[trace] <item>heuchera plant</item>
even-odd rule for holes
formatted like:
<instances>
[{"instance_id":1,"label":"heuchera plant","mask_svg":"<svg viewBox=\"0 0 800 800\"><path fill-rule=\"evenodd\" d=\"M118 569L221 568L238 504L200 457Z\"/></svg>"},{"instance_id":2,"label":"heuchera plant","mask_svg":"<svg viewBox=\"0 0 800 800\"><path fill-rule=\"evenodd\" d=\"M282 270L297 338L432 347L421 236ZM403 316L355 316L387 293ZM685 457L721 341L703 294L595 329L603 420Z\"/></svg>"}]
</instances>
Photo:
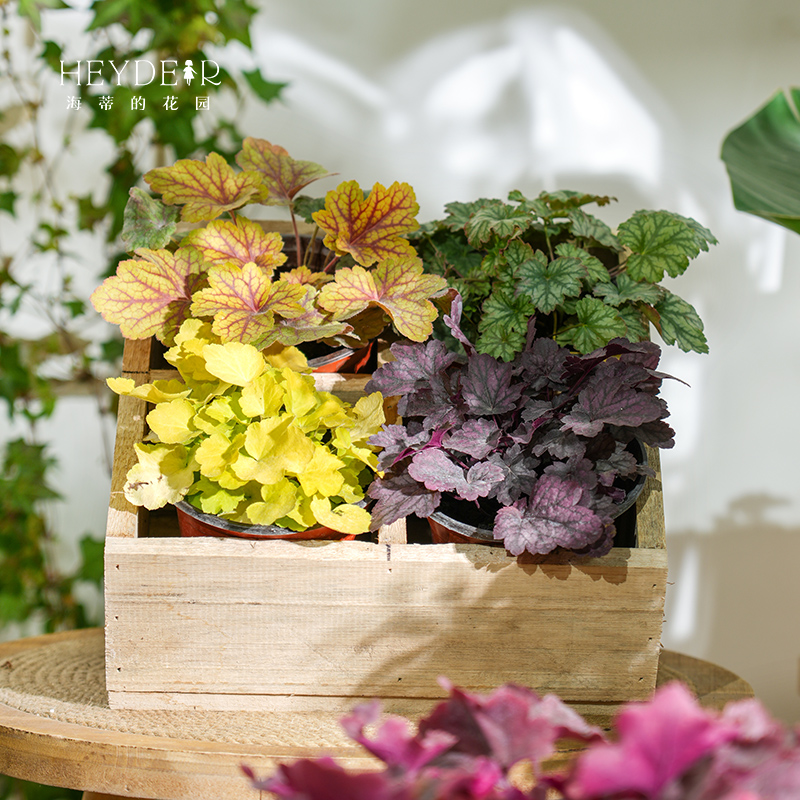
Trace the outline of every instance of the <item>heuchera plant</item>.
<instances>
[{"instance_id":1,"label":"heuchera plant","mask_svg":"<svg viewBox=\"0 0 800 800\"><path fill-rule=\"evenodd\" d=\"M146 173L145 180L162 200L134 188L126 212L125 239L137 257L120 263L116 272L91 295L94 306L107 321L117 324L128 339L156 337L170 347L182 322L189 317L212 321L214 333L224 342L248 343L262 350L274 344L292 346L308 341L360 345L377 337L389 323L402 337L421 342L429 336L438 311L431 300L448 294L446 282L439 276L423 274L422 263L404 235L417 227L418 204L408 183L375 184L367 197L355 181L345 181L326 195L324 207L312 213L331 255L321 269L313 272L305 262L300 235L296 235L297 264L287 270L283 239L241 213L246 204L287 205L297 233L296 208L314 209L319 205L297 194L311 182L330 175L320 165L291 158L285 149L261 139L247 138L236 159L241 169L237 171L215 152L203 160L184 159ZM181 238L178 233L178 221L201 224Z\"/></svg>"},{"instance_id":2,"label":"heuchera plant","mask_svg":"<svg viewBox=\"0 0 800 800\"><path fill-rule=\"evenodd\" d=\"M258 780L250 768L243 768L257 790L271 792L284 800L558 800L796 800L800 795L800 743L797 731L784 730L755 699L730 703L721 714L702 709L684 685L675 682L658 689L649 702L625 704L614 722L615 739L611 741L554 696L540 697L528 689L507 684L487 696L465 693L445 683L451 697L420 722L417 732L412 735L404 718L387 718L370 738L364 728L378 721L378 704L359 707L341 722L347 734L387 766L381 771L357 773L346 771L329 758L303 759L280 767L274 776ZM588 743L566 774L544 774L541 763L555 754L557 742L573 738ZM531 763L535 784L523 789L510 776L511 768L522 762Z\"/></svg>"},{"instance_id":3,"label":"heuchera plant","mask_svg":"<svg viewBox=\"0 0 800 800\"><path fill-rule=\"evenodd\" d=\"M158 380L138 387L128 378L109 378L109 385L116 393L137 397L156 405L146 418L154 441L136 444L138 463L129 470L124 492L130 502L153 509L185 499L202 511L247 524L276 524L299 532L320 525L352 535L368 531L371 515L360 505L378 462L368 439L384 423L383 400L379 392L363 397L353 407L328 392L315 390L314 379L295 370L303 365L302 355L288 347L275 356L266 356L251 345L236 342L220 343L207 322L186 320L165 357L178 371L182 380Z\"/></svg>"},{"instance_id":4,"label":"heuchera plant","mask_svg":"<svg viewBox=\"0 0 800 800\"><path fill-rule=\"evenodd\" d=\"M506 203L494 198L446 205L446 218L425 225L409 237L424 261L426 271L444 276L462 294L464 306L463 330L480 351L510 362L525 346L529 319L535 315L540 333L585 354L620 336L635 342L648 339L650 321L666 343L703 353L708 350L701 319L691 305L659 284L665 274L675 277L683 273L692 259L717 241L709 231L694 220L666 211L638 211L613 232L605 223L583 210L587 204L607 205L613 198L567 191L543 193L533 200L514 190ZM437 323L435 336L447 339L447 329Z\"/></svg>"},{"instance_id":5,"label":"heuchera plant","mask_svg":"<svg viewBox=\"0 0 800 800\"><path fill-rule=\"evenodd\" d=\"M532 323L526 348L508 364L477 351L460 329L461 302L457 296L445 323L468 354L461 357L433 338L423 345L392 345L395 360L378 368L366 389L401 396L398 408L403 423L388 425L369 442L382 448L378 464L384 475L373 483L368 494L378 501L372 510L375 528L411 514L427 518L437 509L444 494L473 504L496 509L493 532L510 553L548 553L560 546L583 554L602 555L613 545L615 503L625 498L617 479L634 476L646 470L626 448L635 437L653 447L671 447L674 433L664 419L669 415L665 401L657 395L664 375L656 371L660 355L657 344L617 339L587 355L575 355L549 338L537 337Z\"/></svg>"}]
</instances>

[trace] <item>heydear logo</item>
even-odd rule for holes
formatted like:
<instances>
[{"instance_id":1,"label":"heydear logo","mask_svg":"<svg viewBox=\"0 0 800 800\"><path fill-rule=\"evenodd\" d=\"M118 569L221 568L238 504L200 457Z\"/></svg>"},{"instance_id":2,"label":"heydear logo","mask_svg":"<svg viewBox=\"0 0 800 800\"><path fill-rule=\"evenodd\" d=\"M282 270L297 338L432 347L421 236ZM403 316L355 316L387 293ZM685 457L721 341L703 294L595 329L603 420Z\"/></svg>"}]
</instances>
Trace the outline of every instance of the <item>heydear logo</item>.
<instances>
[{"instance_id":1,"label":"heydear logo","mask_svg":"<svg viewBox=\"0 0 800 800\"><path fill-rule=\"evenodd\" d=\"M107 61L95 60L79 60L73 64L66 64L61 60L61 86L66 78L73 81L80 86L101 86L105 81L103 74L105 65L109 65L113 71L112 83L137 87L150 85L160 76L160 86L178 86L179 82L178 73L181 63L178 59L167 59L158 61L159 66L148 60L127 60L120 66L112 60ZM198 80L203 87L208 84L219 86L221 82L219 64L213 60L203 60L199 62L199 71L189 58L182 65L182 76L186 84L191 84L193 80Z\"/></svg>"}]
</instances>

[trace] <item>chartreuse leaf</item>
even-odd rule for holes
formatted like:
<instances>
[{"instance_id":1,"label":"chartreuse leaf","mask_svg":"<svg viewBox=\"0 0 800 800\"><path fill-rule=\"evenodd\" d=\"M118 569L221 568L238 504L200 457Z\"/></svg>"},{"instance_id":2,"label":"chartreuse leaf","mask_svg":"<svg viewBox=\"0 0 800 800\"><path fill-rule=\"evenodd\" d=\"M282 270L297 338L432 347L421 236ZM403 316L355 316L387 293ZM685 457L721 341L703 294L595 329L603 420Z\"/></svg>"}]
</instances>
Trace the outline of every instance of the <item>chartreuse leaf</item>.
<instances>
[{"instance_id":1,"label":"chartreuse leaf","mask_svg":"<svg viewBox=\"0 0 800 800\"><path fill-rule=\"evenodd\" d=\"M347 319L372 306L378 306L388 314L400 334L414 341L423 341L432 333L432 324L438 315L437 309L429 299L444 291L447 285L445 280L439 276L423 274L422 262L418 259L388 259L379 263L371 272L359 266L337 270L334 282L325 285L320 292L319 305L333 313L335 320Z\"/></svg>"},{"instance_id":2,"label":"chartreuse leaf","mask_svg":"<svg viewBox=\"0 0 800 800\"><path fill-rule=\"evenodd\" d=\"M327 527L348 534L358 534L367 532L370 528L371 516L366 510L355 505L342 504L332 509L329 497L320 497L311 499L311 510L318 522Z\"/></svg>"},{"instance_id":3,"label":"chartreuse leaf","mask_svg":"<svg viewBox=\"0 0 800 800\"><path fill-rule=\"evenodd\" d=\"M124 488L124 495L131 503L153 510L162 507L168 503L178 503L186 494L194 481L194 466L191 462L187 449L181 445L156 444L152 445L138 443L134 445L139 462L128 471Z\"/></svg>"},{"instance_id":4,"label":"chartreuse leaf","mask_svg":"<svg viewBox=\"0 0 800 800\"><path fill-rule=\"evenodd\" d=\"M284 148L262 139L248 137L244 140L242 150L236 157L237 162L243 169L256 171L261 174L268 193L267 197L261 202L267 205L291 205L295 195L312 182L332 175L325 168L313 162L293 159Z\"/></svg>"},{"instance_id":5,"label":"chartreuse leaf","mask_svg":"<svg viewBox=\"0 0 800 800\"><path fill-rule=\"evenodd\" d=\"M198 430L191 424L195 413L195 407L189 400L181 398L159 403L147 416L147 421L150 428L158 437L161 442L172 444L185 444L193 439L198 435Z\"/></svg>"},{"instance_id":6,"label":"chartreuse leaf","mask_svg":"<svg viewBox=\"0 0 800 800\"><path fill-rule=\"evenodd\" d=\"M105 320L118 325L126 338L139 339L154 336L170 345L180 325L188 315L193 292L203 278L204 264L201 255L193 250L180 248L174 253L164 250L138 249L138 259L122 261L118 266L116 275L106 279L91 295L92 304Z\"/></svg>"},{"instance_id":7,"label":"chartreuse leaf","mask_svg":"<svg viewBox=\"0 0 800 800\"><path fill-rule=\"evenodd\" d=\"M255 524L269 525L286 516L294 510L297 504L298 492L296 484L284 477L273 483L261 486L262 502L255 502L248 506L247 515L249 521Z\"/></svg>"},{"instance_id":8,"label":"chartreuse leaf","mask_svg":"<svg viewBox=\"0 0 800 800\"><path fill-rule=\"evenodd\" d=\"M221 155L211 152L204 161L189 159L180 159L173 166L155 168L146 173L144 179L154 191L160 193L167 204L182 205L181 219L186 222L201 222L215 219L224 212L236 209L250 202L260 202L267 195L260 173L248 170L237 174Z\"/></svg>"},{"instance_id":9,"label":"chartreuse leaf","mask_svg":"<svg viewBox=\"0 0 800 800\"><path fill-rule=\"evenodd\" d=\"M219 479L226 469L236 461L245 437L241 434L231 439L221 433L217 432L212 434L202 441L195 451L194 456L199 465L201 474L210 479Z\"/></svg>"},{"instance_id":10,"label":"chartreuse leaf","mask_svg":"<svg viewBox=\"0 0 800 800\"><path fill-rule=\"evenodd\" d=\"M627 273L635 280L656 283L662 279L665 273L675 278L684 272L690 260L698 255L700 250L695 231L683 218L666 211L638 211L628 220L619 226L618 237L620 242L630 248L632 252L626 263Z\"/></svg>"},{"instance_id":11,"label":"chartreuse leaf","mask_svg":"<svg viewBox=\"0 0 800 800\"><path fill-rule=\"evenodd\" d=\"M210 323L197 319L187 319L181 326L175 337L175 345L165 353L165 360L176 368L185 380L194 382L196 388L199 383L207 382L221 384L215 388L221 392L225 387L219 380L206 369L206 364L202 349L208 344L220 342L219 337L214 334Z\"/></svg>"},{"instance_id":12,"label":"chartreuse leaf","mask_svg":"<svg viewBox=\"0 0 800 800\"><path fill-rule=\"evenodd\" d=\"M229 342L222 344L208 344L203 347L203 354L208 372L227 383L243 387L255 379L264 372L266 365L262 356L255 347L241 342Z\"/></svg>"},{"instance_id":13,"label":"chartreuse leaf","mask_svg":"<svg viewBox=\"0 0 800 800\"><path fill-rule=\"evenodd\" d=\"M541 251L537 251L530 259L517 266L517 274L519 278L518 292L529 298L536 309L549 314L568 297L578 296L582 288L582 280L585 274L584 268L578 259L569 257L559 257L549 262Z\"/></svg>"},{"instance_id":14,"label":"chartreuse leaf","mask_svg":"<svg viewBox=\"0 0 800 800\"><path fill-rule=\"evenodd\" d=\"M379 431L385 422L385 417L383 403L383 398L379 392L374 392L357 400L353 410L355 422L348 432L353 442L364 441Z\"/></svg>"},{"instance_id":15,"label":"chartreuse leaf","mask_svg":"<svg viewBox=\"0 0 800 800\"><path fill-rule=\"evenodd\" d=\"M206 262L215 266L235 267L242 268L246 264L252 262L262 269L267 277L272 276L275 268L286 262L286 256L283 252L283 240L279 234L273 232L267 233L258 223L243 217L239 217L234 221L217 220L204 227L189 232L181 242L182 247L191 246L199 250Z\"/></svg>"},{"instance_id":16,"label":"chartreuse leaf","mask_svg":"<svg viewBox=\"0 0 800 800\"><path fill-rule=\"evenodd\" d=\"M735 208L769 220L800 234L800 119L796 110L800 102L800 90L794 88L788 93L779 90L768 102L741 125L729 133L723 142L721 156L729 175Z\"/></svg>"},{"instance_id":17,"label":"chartreuse leaf","mask_svg":"<svg viewBox=\"0 0 800 800\"><path fill-rule=\"evenodd\" d=\"M155 404L188 396L191 391L183 382L174 379L167 381L159 380L149 384L136 386L134 380L129 378L112 378L106 378L107 385L117 394L139 398L151 403Z\"/></svg>"},{"instance_id":18,"label":"chartreuse leaf","mask_svg":"<svg viewBox=\"0 0 800 800\"><path fill-rule=\"evenodd\" d=\"M124 209L122 239L131 251L141 248L157 249L166 247L175 233L180 212L178 208L166 205L158 199L154 198L138 187L130 188L130 197Z\"/></svg>"},{"instance_id":19,"label":"chartreuse leaf","mask_svg":"<svg viewBox=\"0 0 800 800\"><path fill-rule=\"evenodd\" d=\"M341 184L326 195L325 208L313 215L313 219L326 234L323 244L339 255L350 253L359 265L368 266L388 258L401 259L415 256L415 251L409 242L401 237L419 227L415 217L419 210L412 188L408 184L396 182L387 188L376 183L366 199L362 190L356 181L348 181Z\"/></svg>"},{"instance_id":20,"label":"chartreuse leaf","mask_svg":"<svg viewBox=\"0 0 800 800\"><path fill-rule=\"evenodd\" d=\"M228 514L236 510L241 501L241 495L222 488L219 484L202 476L192 487L191 502L200 508L203 512L217 515Z\"/></svg>"},{"instance_id":21,"label":"chartreuse leaf","mask_svg":"<svg viewBox=\"0 0 800 800\"><path fill-rule=\"evenodd\" d=\"M213 330L223 341L265 344L267 336L275 329L275 314L290 318L302 315L304 310L300 303L307 293L304 287L280 281L272 282L267 274L251 261L240 268L229 266L212 268L208 275L209 287L194 293L192 305L192 313L199 316L214 316Z\"/></svg>"},{"instance_id":22,"label":"chartreuse leaf","mask_svg":"<svg viewBox=\"0 0 800 800\"><path fill-rule=\"evenodd\" d=\"M628 328L616 310L596 298L586 297L577 301L576 306L577 322L562 330L556 337L557 341L562 344L571 344L579 353L588 353L604 345L614 338L625 335Z\"/></svg>"},{"instance_id":23,"label":"chartreuse leaf","mask_svg":"<svg viewBox=\"0 0 800 800\"><path fill-rule=\"evenodd\" d=\"M298 476L301 487L308 497L318 493L326 497L336 496L343 486L344 480L339 471L346 465L343 461L334 455L326 447L315 447L312 458Z\"/></svg>"},{"instance_id":24,"label":"chartreuse leaf","mask_svg":"<svg viewBox=\"0 0 800 800\"><path fill-rule=\"evenodd\" d=\"M271 371L261 375L249 382L243 387L240 402L241 409L249 417L270 417L276 415L283 404L284 391L281 383L275 379L274 375Z\"/></svg>"},{"instance_id":25,"label":"chartreuse leaf","mask_svg":"<svg viewBox=\"0 0 800 800\"><path fill-rule=\"evenodd\" d=\"M693 306L679 297L665 290L666 296L654 306L660 318L657 324L659 333L667 344L677 343L681 349L687 352L692 350L701 353L707 353L709 348L703 330L703 323Z\"/></svg>"},{"instance_id":26,"label":"chartreuse leaf","mask_svg":"<svg viewBox=\"0 0 800 800\"><path fill-rule=\"evenodd\" d=\"M281 371L284 393L284 404L287 411L295 417L304 417L317 406L317 397L314 385L313 379L299 374L287 368Z\"/></svg>"}]
</instances>

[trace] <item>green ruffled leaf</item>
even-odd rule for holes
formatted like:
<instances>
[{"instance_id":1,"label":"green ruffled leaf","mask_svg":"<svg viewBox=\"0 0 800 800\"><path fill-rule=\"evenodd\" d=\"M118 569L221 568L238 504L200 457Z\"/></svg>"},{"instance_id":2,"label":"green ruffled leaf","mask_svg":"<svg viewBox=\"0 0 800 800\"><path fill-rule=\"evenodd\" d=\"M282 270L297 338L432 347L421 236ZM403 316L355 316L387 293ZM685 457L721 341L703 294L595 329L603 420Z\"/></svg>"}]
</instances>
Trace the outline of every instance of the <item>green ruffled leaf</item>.
<instances>
[{"instance_id":1,"label":"green ruffled leaf","mask_svg":"<svg viewBox=\"0 0 800 800\"><path fill-rule=\"evenodd\" d=\"M571 222L571 229L574 236L589 240L593 240L604 246L617 251L621 250L620 243L607 225L595 217L579 209L569 211L569 218Z\"/></svg>"},{"instance_id":2,"label":"green ruffled leaf","mask_svg":"<svg viewBox=\"0 0 800 800\"><path fill-rule=\"evenodd\" d=\"M529 318L535 313L535 309L526 296L522 295L515 295L501 289L496 289L483 304L481 315L480 329L483 333L487 333L495 326L501 327L509 331L526 332Z\"/></svg>"},{"instance_id":3,"label":"green ruffled leaf","mask_svg":"<svg viewBox=\"0 0 800 800\"><path fill-rule=\"evenodd\" d=\"M511 238L519 234L529 226L530 218L527 213L507 204L497 202L485 206L474 213L469 220L465 228L470 244L476 247L487 244L494 234L501 238Z\"/></svg>"},{"instance_id":4,"label":"green ruffled leaf","mask_svg":"<svg viewBox=\"0 0 800 800\"><path fill-rule=\"evenodd\" d=\"M562 243L556 246L555 251L558 255L568 258L572 258L576 259L580 262L586 273L586 278L591 284L600 283L607 283L611 281L610 275L607 269L600 260L583 249L572 244L568 243Z\"/></svg>"},{"instance_id":5,"label":"green ruffled leaf","mask_svg":"<svg viewBox=\"0 0 800 800\"><path fill-rule=\"evenodd\" d=\"M525 333L516 328L512 328L503 324L494 324L487 327L480 335L476 343L477 352L488 354L503 361L511 361L524 347L526 337Z\"/></svg>"},{"instance_id":6,"label":"green ruffled leaf","mask_svg":"<svg viewBox=\"0 0 800 800\"><path fill-rule=\"evenodd\" d=\"M559 257L548 263L544 254L538 250L531 259L519 265L517 272L519 280L518 291L530 299L537 310L549 314L568 297L576 296L580 294L585 273L583 266L577 258Z\"/></svg>"},{"instance_id":7,"label":"green ruffled leaf","mask_svg":"<svg viewBox=\"0 0 800 800\"><path fill-rule=\"evenodd\" d=\"M582 298L576 304L577 323L559 333L556 338L559 343L572 345L579 353L588 353L608 343L611 339L625 335L627 331L627 326L616 310L605 304L600 300L595 298Z\"/></svg>"},{"instance_id":8,"label":"green ruffled leaf","mask_svg":"<svg viewBox=\"0 0 800 800\"><path fill-rule=\"evenodd\" d=\"M654 307L660 317L657 327L662 338L667 344L677 344L682 350L703 353L708 353L708 344L703 331L704 327L702 321L693 306L678 296L664 290L667 295Z\"/></svg>"},{"instance_id":9,"label":"green ruffled leaf","mask_svg":"<svg viewBox=\"0 0 800 800\"><path fill-rule=\"evenodd\" d=\"M180 212L178 206L167 206L157 198L152 197L142 189L134 187L130 191L130 196L124 212L124 222L121 237L131 252L139 248L158 249L166 247L175 233Z\"/></svg>"},{"instance_id":10,"label":"green ruffled leaf","mask_svg":"<svg viewBox=\"0 0 800 800\"><path fill-rule=\"evenodd\" d=\"M665 211L638 211L619 227L618 237L620 242L631 249L632 253L627 260L626 267L628 274L637 281L647 281L655 284L662 279L665 273L675 278L684 272L690 260L698 255L700 251L696 231L679 216Z\"/></svg>"},{"instance_id":11,"label":"green ruffled leaf","mask_svg":"<svg viewBox=\"0 0 800 800\"><path fill-rule=\"evenodd\" d=\"M649 305L655 305L664 297L665 291L662 287L647 282L637 281L623 273L616 277L616 282L604 283L595 287L593 295L603 298L606 304L616 307L626 303L643 302Z\"/></svg>"}]
</instances>

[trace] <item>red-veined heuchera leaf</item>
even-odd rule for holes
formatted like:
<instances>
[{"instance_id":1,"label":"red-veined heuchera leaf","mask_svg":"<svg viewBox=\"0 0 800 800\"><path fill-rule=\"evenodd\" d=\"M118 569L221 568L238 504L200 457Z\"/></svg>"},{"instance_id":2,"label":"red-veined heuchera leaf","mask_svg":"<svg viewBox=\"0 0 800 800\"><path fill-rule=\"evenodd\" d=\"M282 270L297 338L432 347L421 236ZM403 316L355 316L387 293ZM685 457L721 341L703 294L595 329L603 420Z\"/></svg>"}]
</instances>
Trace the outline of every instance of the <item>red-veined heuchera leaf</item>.
<instances>
[{"instance_id":1,"label":"red-veined heuchera leaf","mask_svg":"<svg viewBox=\"0 0 800 800\"><path fill-rule=\"evenodd\" d=\"M173 254L166 250L150 250L142 248L136 251L139 259L123 261L119 264L116 275L108 278L94 292L90 298L94 307L108 322L119 325L122 333L126 338L139 339L155 336L170 345L181 324L188 316L193 291L204 276L202 256L194 250L180 248Z\"/></svg>"},{"instance_id":2,"label":"red-veined heuchera leaf","mask_svg":"<svg viewBox=\"0 0 800 800\"><path fill-rule=\"evenodd\" d=\"M340 255L349 252L360 265L367 266L384 259L410 257L416 255L413 246L401 236L416 229L418 224L415 218L419 210L412 188L408 184L396 182L387 189L380 184L375 184L367 199L356 181L347 181L327 194L324 209L315 213L312 218L327 233L323 244Z\"/></svg>"},{"instance_id":3,"label":"red-veined heuchera leaf","mask_svg":"<svg viewBox=\"0 0 800 800\"><path fill-rule=\"evenodd\" d=\"M389 259L382 261L370 272L359 266L337 270L334 281L321 288L319 304L327 310L333 312L335 319L347 319L373 305L377 305L389 314L398 332L414 341L422 342L432 333L432 324L438 313L430 298L445 290L447 285L445 280L439 276L423 274L422 261L416 258L403 259Z\"/></svg>"},{"instance_id":4,"label":"red-veined heuchera leaf","mask_svg":"<svg viewBox=\"0 0 800 800\"><path fill-rule=\"evenodd\" d=\"M196 229L185 236L180 245L194 247L200 251L207 262L215 266L229 266L242 267L247 263L252 262L260 266L267 276L271 276L275 268L285 263L286 257L283 253L283 240L279 234L273 232L267 233L258 223L240 216L234 221L219 220L212 222L205 227Z\"/></svg>"},{"instance_id":5,"label":"red-veined heuchera leaf","mask_svg":"<svg viewBox=\"0 0 800 800\"><path fill-rule=\"evenodd\" d=\"M224 342L237 341L262 346L265 338L275 326L275 314L287 317L301 315L305 311L300 304L305 292L304 287L279 281L272 282L262 269L252 262L240 269L233 267L215 267L208 273L209 287L195 294L191 312L197 316L214 316L213 330Z\"/></svg>"},{"instance_id":6,"label":"red-veined heuchera leaf","mask_svg":"<svg viewBox=\"0 0 800 800\"><path fill-rule=\"evenodd\" d=\"M262 139L247 137L243 143L243 149L236 157L237 162L244 170L255 170L261 174L269 195L261 202L266 205L290 205L296 194L312 182L333 175L321 166L313 162L293 159L284 148Z\"/></svg>"},{"instance_id":7,"label":"red-veined heuchera leaf","mask_svg":"<svg viewBox=\"0 0 800 800\"><path fill-rule=\"evenodd\" d=\"M238 208L249 202L260 201L266 194L261 175L254 171L235 172L221 155L211 152L204 161L189 159L180 159L172 166L156 168L145 174L144 178L154 191L161 193L165 203L183 205L181 220L189 222L200 222L214 219L224 212Z\"/></svg>"}]
</instances>

